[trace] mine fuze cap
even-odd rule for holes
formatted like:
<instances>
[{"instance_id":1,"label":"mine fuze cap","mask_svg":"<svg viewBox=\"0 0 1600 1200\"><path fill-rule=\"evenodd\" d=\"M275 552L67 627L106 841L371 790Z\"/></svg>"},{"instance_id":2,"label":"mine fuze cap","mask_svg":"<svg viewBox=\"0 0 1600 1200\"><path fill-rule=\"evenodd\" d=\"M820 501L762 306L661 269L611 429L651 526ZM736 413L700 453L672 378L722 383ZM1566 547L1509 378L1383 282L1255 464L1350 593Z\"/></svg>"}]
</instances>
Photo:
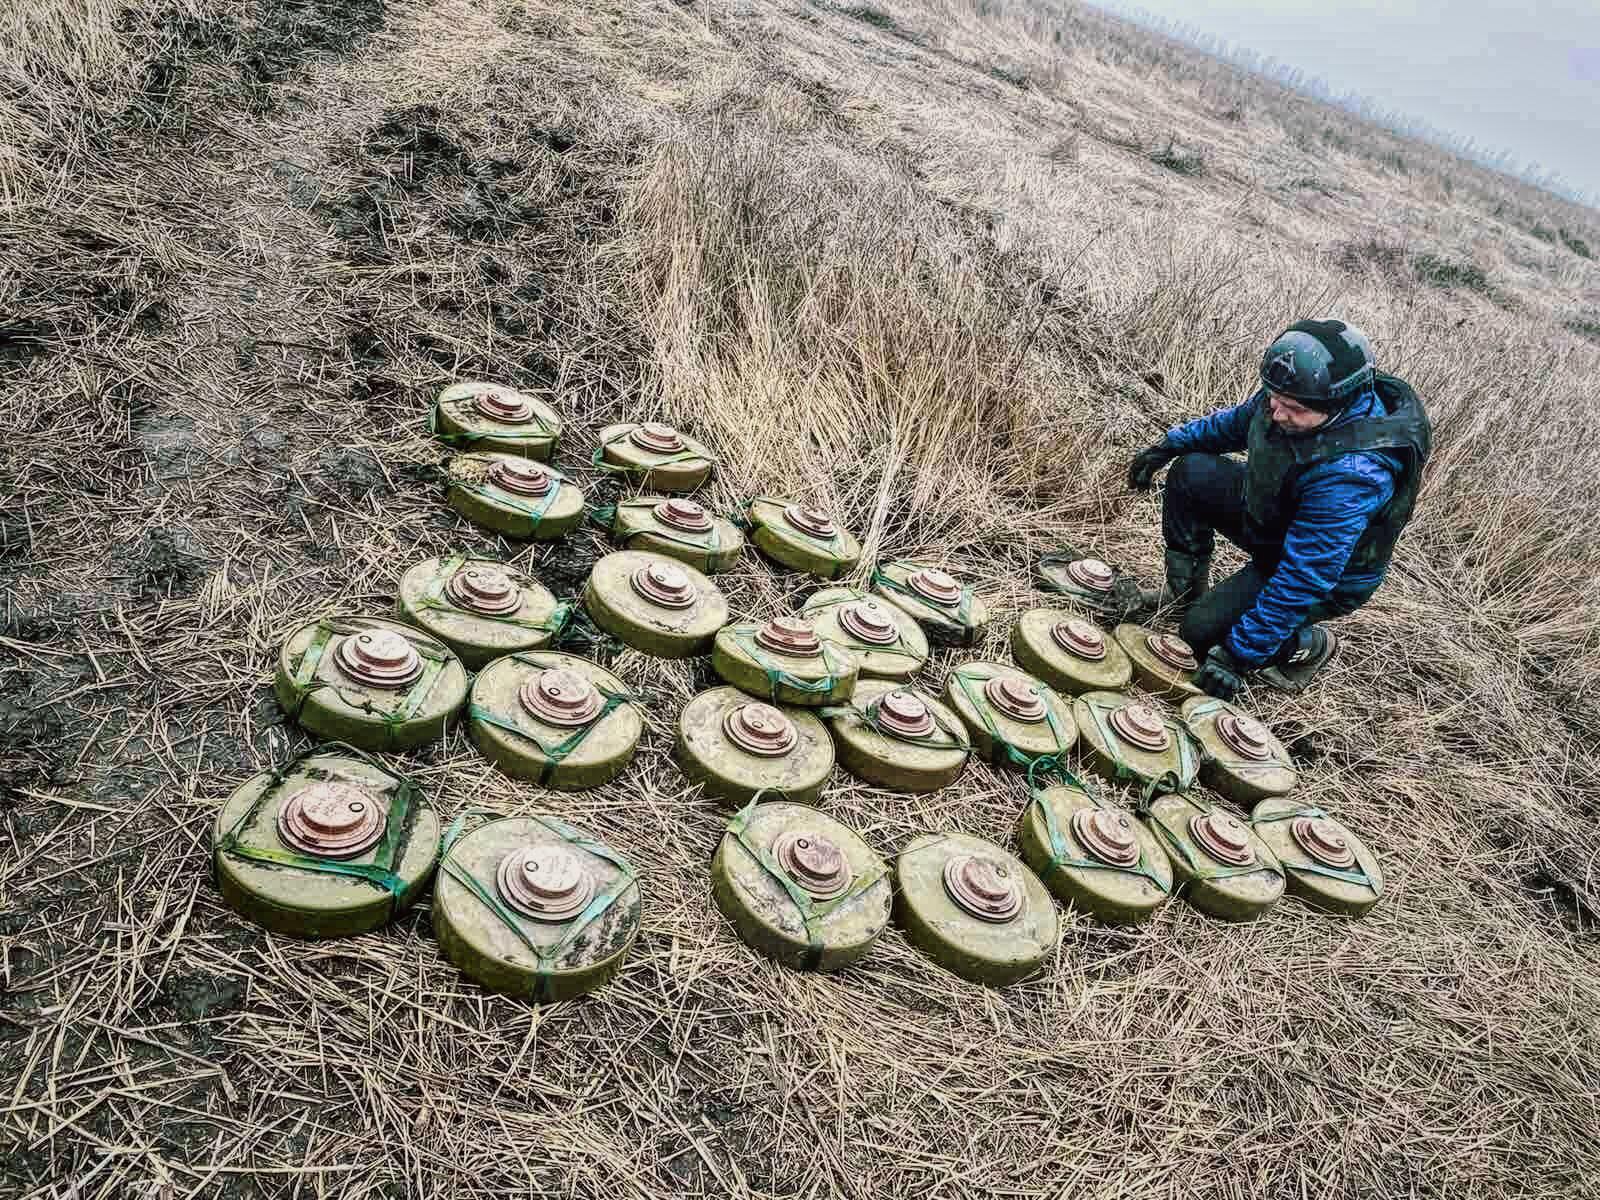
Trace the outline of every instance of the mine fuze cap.
<instances>
[{"instance_id":1,"label":"mine fuze cap","mask_svg":"<svg viewBox=\"0 0 1600 1200\"><path fill-rule=\"evenodd\" d=\"M1260 366L1261 383L1271 391L1285 395L1316 411L1332 414L1345 408L1354 396L1371 385L1374 373L1374 356L1365 333L1339 320L1306 320L1292 325L1267 347Z\"/></svg>"}]
</instances>

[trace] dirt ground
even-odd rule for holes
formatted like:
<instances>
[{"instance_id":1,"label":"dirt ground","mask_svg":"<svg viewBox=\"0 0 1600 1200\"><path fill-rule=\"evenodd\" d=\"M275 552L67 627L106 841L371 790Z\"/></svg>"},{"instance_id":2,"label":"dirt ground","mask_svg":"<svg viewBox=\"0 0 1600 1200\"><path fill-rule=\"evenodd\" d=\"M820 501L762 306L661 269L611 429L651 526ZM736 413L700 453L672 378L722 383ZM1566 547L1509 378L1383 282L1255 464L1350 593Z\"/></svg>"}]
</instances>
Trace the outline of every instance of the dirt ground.
<instances>
[{"instance_id":1,"label":"dirt ground","mask_svg":"<svg viewBox=\"0 0 1600 1200\"><path fill-rule=\"evenodd\" d=\"M1593 521L1600 231L1595 215L1315 107L1077 6L944 0L924 6L505 0L61 0L0 20L0 83L0 1194L26 1196L342 1195L1585 1196L1600 1169L1600 893L1594 858L1600 761L1600 538ZM607 544L592 526L549 548L504 543L458 520L441 499L446 449L427 435L428 403L447 382L487 377L549 394L570 424L559 462L603 505L620 487L587 465L600 426L625 417L671 419L718 450L717 508L763 493L812 495L862 534L869 555L936 554L978 583L997 615L975 657L1001 658L1038 552L1071 541L1151 574L1160 558L1156 504L1122 488L1126 457L1172 422L1243 396L1261 343L1291 319L1344 311L1429 401L1439 438L1422 510L1377 601L1343 624L1346 653L1310 695L1250 697L1303 766L1303 797L1343 816L1383 855L1390 892L1366 920L1333 920L1289 900L1257 924L1227 927L1173 902L1147 927L1121 932L1064 911L1061 949L1037 978L1000 992L955 981L892 930L861 966L822 978L784 971L745 948L710 903L707 866L726 818L671 763L677 709L714 679L705 661L663 664L609 644L589 648L650 700L636 763L604 789L560 795L497 774L458 732L399 761L445 818L467 807L555 813L627 853L643 872L645 926L620 978L586 1000L541 1008L484 993L440 956L425 902L381 932L320 944L265 934L224 907L209 876L211 820L232 788L312 745L272 698L275 649L294 627L325 612L386 614L405 566L456 546L504 555L571 597ZM1016 775L978 765L938 795L901 797L837 776L824 804L887 855L922 831L956 828L1007 843L1027 793ZM722 581L738 615L797 608L813 585L751 557ZM940 650L926 684L969 655Z\"/></svg>"}]
</instances>

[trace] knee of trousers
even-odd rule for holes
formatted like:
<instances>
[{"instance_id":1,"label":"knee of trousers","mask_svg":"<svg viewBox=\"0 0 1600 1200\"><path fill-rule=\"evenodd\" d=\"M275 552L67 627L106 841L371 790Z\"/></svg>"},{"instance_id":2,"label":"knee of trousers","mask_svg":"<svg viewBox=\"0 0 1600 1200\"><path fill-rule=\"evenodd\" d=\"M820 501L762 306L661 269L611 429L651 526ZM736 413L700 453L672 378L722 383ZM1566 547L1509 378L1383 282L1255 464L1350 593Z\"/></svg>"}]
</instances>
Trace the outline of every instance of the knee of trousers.
<instances>
[{"instance_id":1,"label":"knee of trousers","mask_svg":"<svg viewBox=\"0 0 1600 1200\"><path fill-rule=\"evenodd\" d=\"M1214 470L1221 456L1202 452L1191 452L1180 455L1171 465L1168 472L1167 484L1169 489L1186 490L1206 474Z\"/></svg>"}]
</instances>

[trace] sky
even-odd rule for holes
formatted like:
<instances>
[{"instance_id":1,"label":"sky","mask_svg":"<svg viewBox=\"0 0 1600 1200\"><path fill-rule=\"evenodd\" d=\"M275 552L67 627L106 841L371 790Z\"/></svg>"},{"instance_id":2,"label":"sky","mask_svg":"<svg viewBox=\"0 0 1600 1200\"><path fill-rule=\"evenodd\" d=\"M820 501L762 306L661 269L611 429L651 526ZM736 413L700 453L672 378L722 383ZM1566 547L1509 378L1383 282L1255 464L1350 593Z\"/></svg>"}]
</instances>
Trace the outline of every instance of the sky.
<instances>
[{"instance_id":1,"label":"sky","mask_svg":"<svg viewBox=\"0 0 1600 1200\"><path fill-rule=\"evenodd\" d=\"M1523 3L1497 3L1490 0L1262 0L1102 0L1106 8L1145 10L1323 78L1335 92L1353 91L1438 128L1558 173L1568 184L1600 199L1600 0L1527 0Z\"/></svg>"}]
</instances>

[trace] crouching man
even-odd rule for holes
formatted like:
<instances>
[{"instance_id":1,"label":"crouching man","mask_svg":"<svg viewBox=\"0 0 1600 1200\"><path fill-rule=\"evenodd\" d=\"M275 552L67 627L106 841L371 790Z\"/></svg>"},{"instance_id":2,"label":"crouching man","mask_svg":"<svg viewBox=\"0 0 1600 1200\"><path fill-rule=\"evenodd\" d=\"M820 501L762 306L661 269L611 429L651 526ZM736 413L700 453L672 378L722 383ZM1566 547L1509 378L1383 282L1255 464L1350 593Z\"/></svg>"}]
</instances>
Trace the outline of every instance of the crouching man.
<instances>
[{"instance_id":1,"label":"crouching man","mask_svg":"<svg viewBox=\"0 0 1600 1200\"><path fill-rule=\"evenodd\" d=\"M1299 692L1337 652L1337 638L1323 623L1354 611L1380 587L1399 534L1411 517L1431 443L1431 427L1419 398L1403 380L1377 371L1367 337L1339 320L1297 322L1267 347L1260 366L1261 388L1244 403L1179 426L1134 458L1129 471L1130 487L1145 491L1171 462L1163 498L1166 588L1142 594L1143 617L1166 605L1182 613L1180 633L1202 660L1194 682L1210 695L1230 700L1253 674L1279 687ZM1251 556L1249 565L1213 586L1209 577L1217 532ZM1243 461L1222 456L1238 450L1248 455Z\"/></svg>"}]
</instances>

